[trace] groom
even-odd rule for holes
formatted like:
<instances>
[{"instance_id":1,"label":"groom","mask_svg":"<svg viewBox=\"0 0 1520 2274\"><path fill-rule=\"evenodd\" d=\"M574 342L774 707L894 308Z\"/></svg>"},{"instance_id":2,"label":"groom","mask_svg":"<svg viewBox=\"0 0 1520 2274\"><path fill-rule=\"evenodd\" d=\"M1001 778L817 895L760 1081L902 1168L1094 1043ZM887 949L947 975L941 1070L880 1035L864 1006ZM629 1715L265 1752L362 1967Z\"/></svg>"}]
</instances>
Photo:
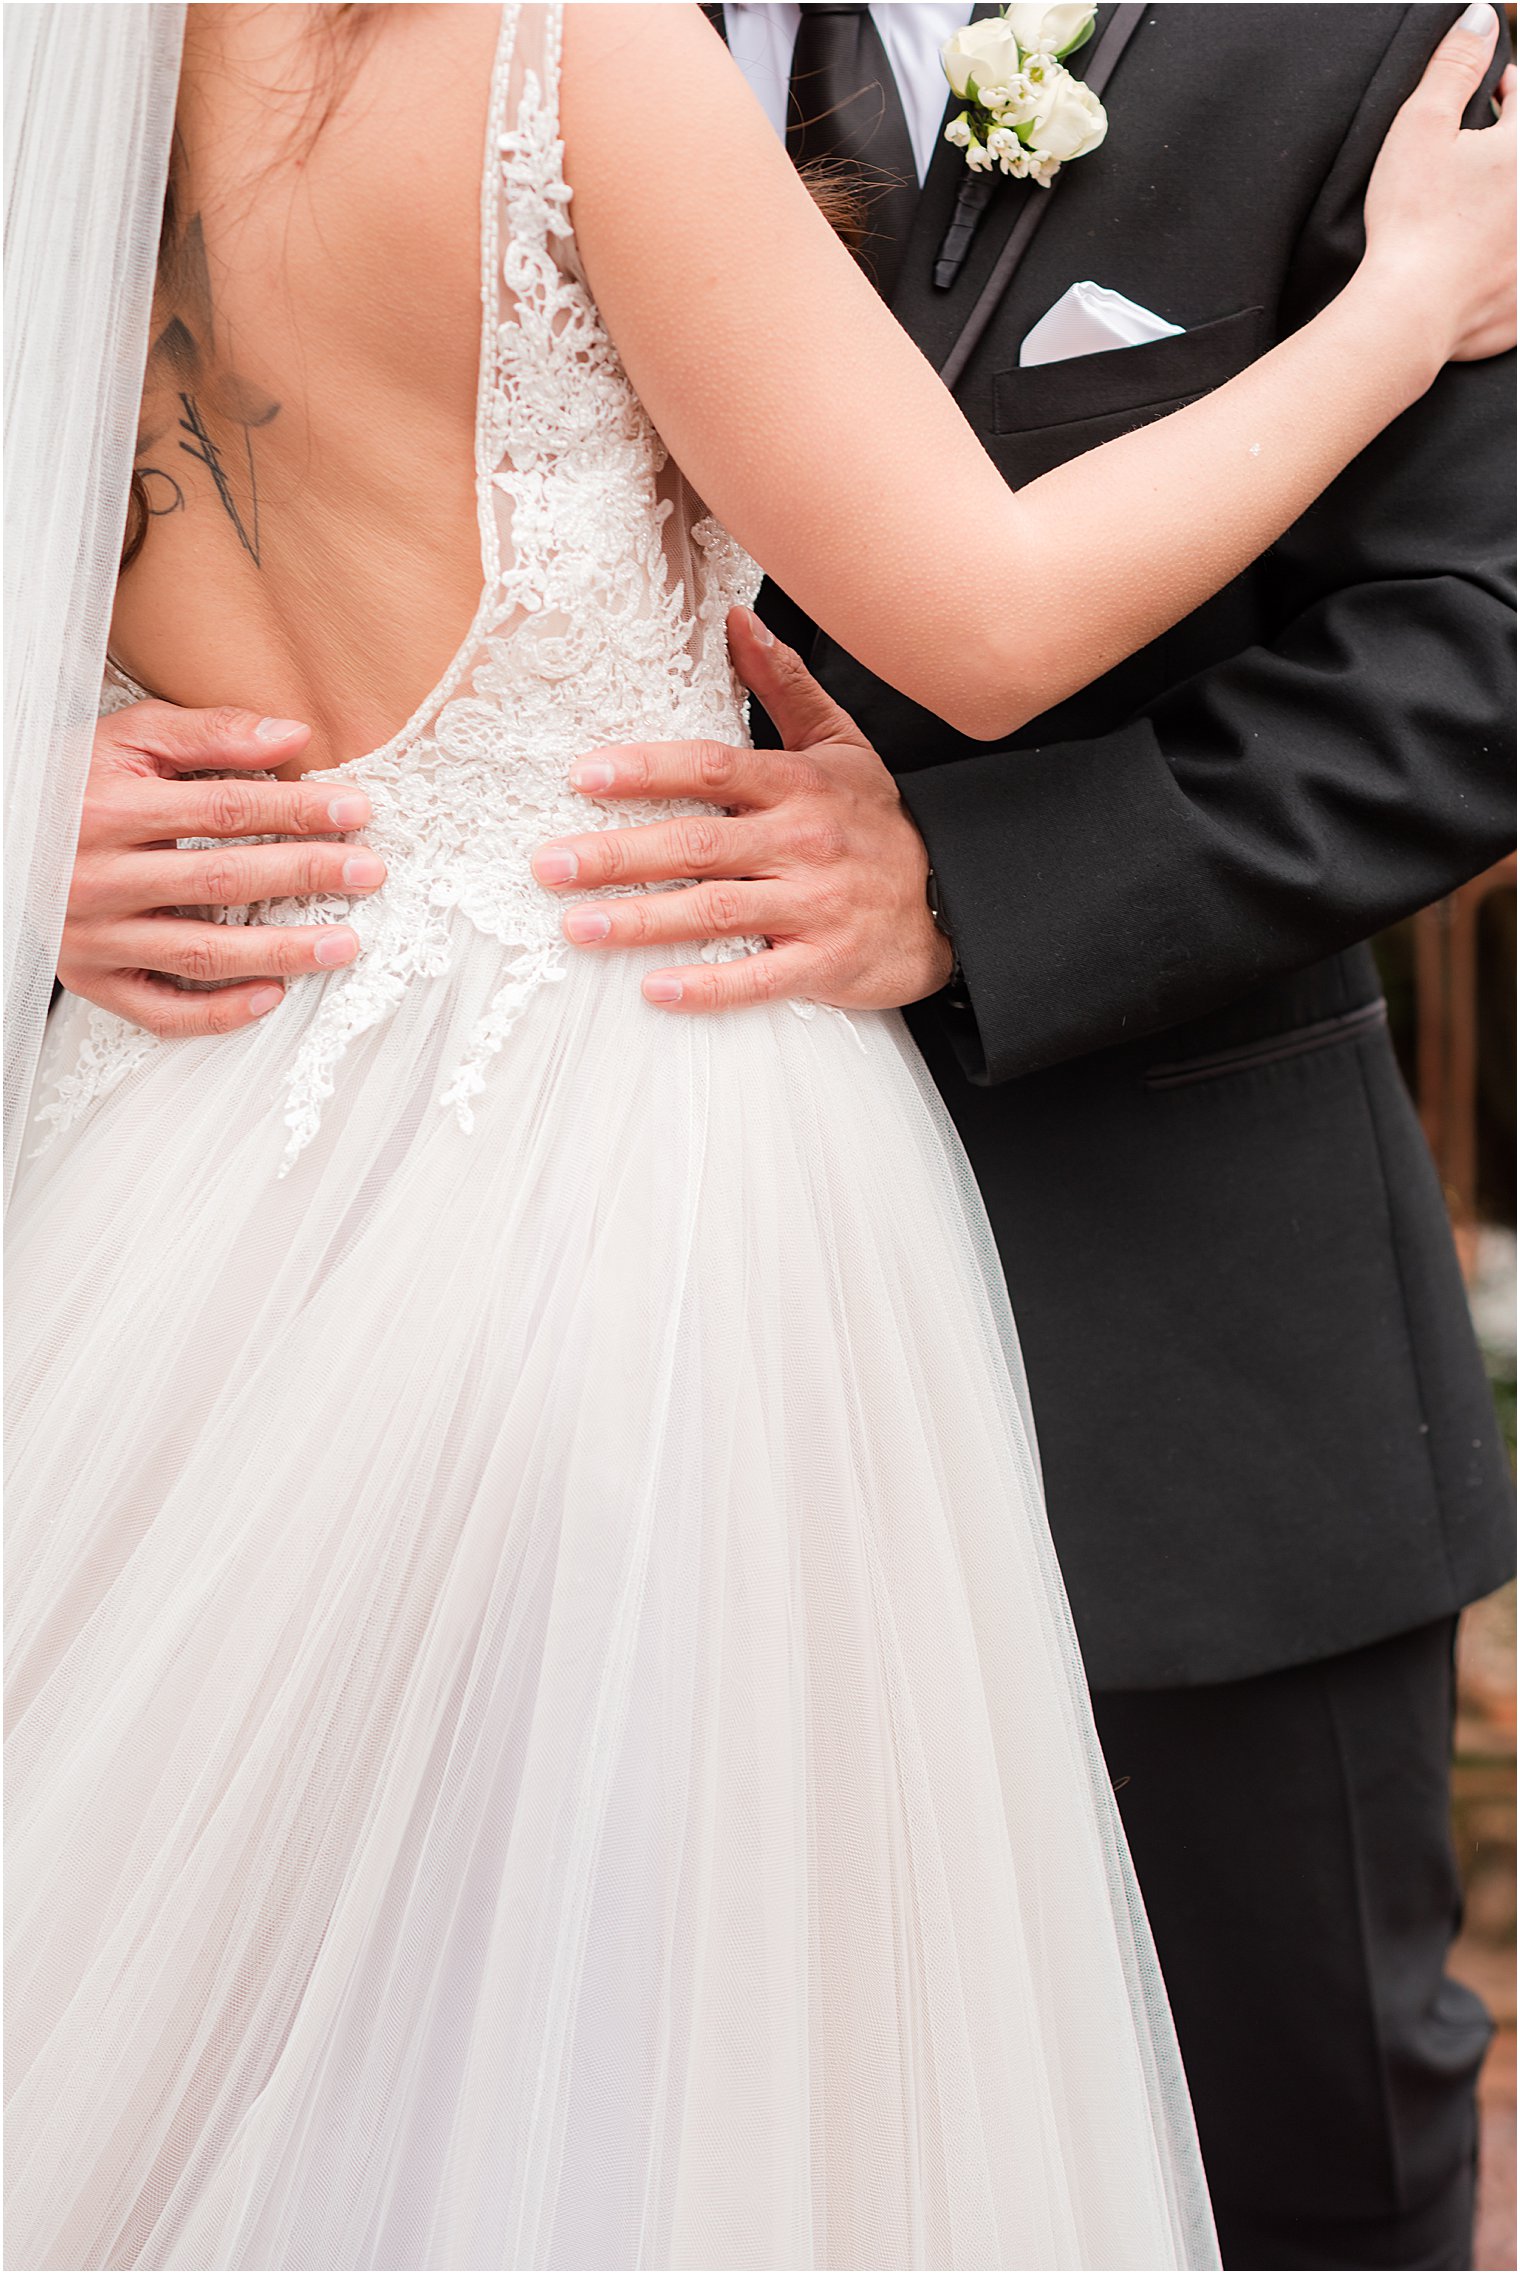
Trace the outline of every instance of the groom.
<instances>
[{"instance_id":1,"label":"groom","mask_svg":"<svg viewBox=\"0 0 1520 2274\"><path fill-rule=\"evenodd\" d=\"M759 610L789 648L736 633L736 658L798 766L674 747L649 754L653 787L753 813L754 850L704 862L718 880L754 874L764 842L814 909L797 933L815 952L793 990L847 1003L900 1003L961 1133L998 1239L1030 1377L1055 1536L1191 2082L1226 2265L1246 2269L1470 2266L1477 2071L1490 2031L1479 2001L1443 1973L1460 1903L1448 1821L1455 1614L1511 1571L1510 1489L1437 1183L1394 1061L1368 936L1485 868L1512 843L1511 360L1452 367L1257 567L1163 639L1019 734L1011 751L972 745L868 674L768 587ZM1334 293L1360 254L1362 193L1382 136L1456 7L1201 5L1099 8L1095 34L1067 63L1107 104L1108 140L1045 188L973 176L948 142L939 47L974 11L954 4L709 9L795 157L850 160L874 189L863 259L1015 485L1217 386ZM1020 342L1077 281L1114 288L1181 331L1052 363L1021 363ZM687 968L671 947L672 1016L742 998L766 985L765 958ZM635 836L577 838L580 889L671 873L640 864ZM721 890L741 932L743 888Z\"/></svg>"}]
</instances>

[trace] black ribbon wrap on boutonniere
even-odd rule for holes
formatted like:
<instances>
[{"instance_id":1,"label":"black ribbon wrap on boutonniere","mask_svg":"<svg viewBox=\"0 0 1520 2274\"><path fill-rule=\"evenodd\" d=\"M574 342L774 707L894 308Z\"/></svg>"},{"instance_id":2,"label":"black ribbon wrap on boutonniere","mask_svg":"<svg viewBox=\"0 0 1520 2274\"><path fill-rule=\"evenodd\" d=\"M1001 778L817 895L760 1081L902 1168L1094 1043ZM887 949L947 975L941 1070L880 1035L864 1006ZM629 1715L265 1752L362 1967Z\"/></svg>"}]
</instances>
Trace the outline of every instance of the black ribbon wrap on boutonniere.
<instances>
[{"instance_id":1,"label":"black ribbon wrap on boutonniere","mask_svg":"<svg viewBox=\"0 0 1520 2274\"><path fill-rule=\"evenodd\" d=\"M940 245L932 273L935 288L945 292L954 286L971 250L980 223L996 192L997 176L993 171L969 170L960 183L952 216ZM1080 32L1072 44L1057 51L1063 59L1087 50L1098 27L1098 12L1095 8L1085 31ZM1006 22L1012 12L1006 8L991 11L978 6L972 18L973 25L999 16ZM1088 79L1088 87L1094 96L1106 75L1106 71ZM946 49L946 73L955 89L958 83L951 73L948 58L950 42ZM1105 42L1100 44L1094 63L1100 60ZM958 137L950 132L945 138L954 141ZM1121 9L1118 13L1125 16L1132 11Z\"/></svg>"},{"instance_id":2,"label":"black ribbon wrap on boutonniere","mask_svg":"<svg viewBox=\"0 0 1520 2274\"><path fill-rule=\"evenodd\" d=\"M980 220L994 194L996 179L992 174L968 174L961 181L952 217L941 243L933 271L933 280L937 289L948 290L953 286L968 255Z\"/></svg>"}]
</instances>

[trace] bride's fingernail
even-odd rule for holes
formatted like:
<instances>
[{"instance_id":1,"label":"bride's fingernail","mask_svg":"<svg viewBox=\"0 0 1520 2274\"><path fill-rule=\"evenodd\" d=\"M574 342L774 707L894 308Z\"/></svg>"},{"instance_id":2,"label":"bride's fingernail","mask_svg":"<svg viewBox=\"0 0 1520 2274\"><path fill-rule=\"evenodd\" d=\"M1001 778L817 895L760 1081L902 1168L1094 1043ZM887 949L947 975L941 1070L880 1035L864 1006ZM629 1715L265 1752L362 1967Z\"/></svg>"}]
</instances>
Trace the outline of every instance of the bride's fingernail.
<instances>
[{"instance_id":1,"label":"bride's fingernail","mask_svg":"<svg viewBox=\"0 0 1520 2274\"><path fill-rule=\"evenodd\" d=\"M611 930L611 920L606 914L596 910L579 910L566 917L564 927L567 936L576 944L589 944L605 938Z\"/></svg>"},{"instance_id":2,"label":"bride's fingernail","mask_svg":"<svg viewBox=\"0 0 1520 2274\"><path fill-rule=\"evenodd\" d=\"M534 856L531 869L538 881L546 885L559 885L572 881L578 872L578 860L574 854L562 848L544 849Z\"/></svg>"},{"instance_id":3,"label":"bride's fingernail","mask_svg":"<svg viewBox=\"0 0 1520 2274\"><path fill-rule=\"evenodd\" d=\"M1458 28L1464 33L1474 36L1486 35L1494 29L1496 21L1495 12L1488 0L1472 0L1472 4L1467 7L1459 20Z\"/></svg>"},{"instance_id":4,"label":"bride's fingernail","mask_svg":"<svg viewBox=\"0 0 1520 2274\"><path fill-rule=\"evenodd\" d=\"M267 741L283 740L298 732L303 731L303 722L275 717L263 717L253 730L256 738Z\"/></svg>"},{"instance_id":5,"label":"bride's fingernail","mask_svg":"<svg viewBox=\"0 0 1520 2274\"><path fill-rule=\"evenodd\" d=\"M320 966L331 967L351 962L357 957L360 945L357 935L345 926L324 933L313 949L314 961Z\"/></svg>"},{"instance_id":6,"label":"bride's fingernail","mask_svg":"<svg viewBox=\"0 0 1520 2274\"><path fill-rule=\"evenodd\" d=\"M614 767L607 761L583 761L572 768L569 778L573 787L580 791L594 794L612 788L616 778Z\"/></svg>"},{"instance_id":7,"label":"bride's fingernail","mask_svg":"<svg viewBox=\"0 0 1520 2274\"><path fill-rule=\"evenodd\" d=\"M667 1004L678 1002L683 994L683 983L671 974L655 974L644 978L642 989L645 999L652 1003Z\"/></svg>"},{"instance_id":8,"label":"bride's fingernail","mask_svg":"<svg viewBox=\"0 0 1520 2274\"><path fill-rule=\"evenodd\" d=\"M760 645L768 647L775 644L775 636L753 609L748 612L752 633Z\"/></svg>"},{"instance_id":9,"label":"bride's fingernail","mask_svg":"<svg viewBox=\"0 0 1520 2274\"><path fill-rule=\"evenodd\" d=\"M284 991L281 987L271 986L257 990L250 998L249 1006L252 1016L257 1017L264 1016L283 1001Z\"/></svg>"}]
</instances>

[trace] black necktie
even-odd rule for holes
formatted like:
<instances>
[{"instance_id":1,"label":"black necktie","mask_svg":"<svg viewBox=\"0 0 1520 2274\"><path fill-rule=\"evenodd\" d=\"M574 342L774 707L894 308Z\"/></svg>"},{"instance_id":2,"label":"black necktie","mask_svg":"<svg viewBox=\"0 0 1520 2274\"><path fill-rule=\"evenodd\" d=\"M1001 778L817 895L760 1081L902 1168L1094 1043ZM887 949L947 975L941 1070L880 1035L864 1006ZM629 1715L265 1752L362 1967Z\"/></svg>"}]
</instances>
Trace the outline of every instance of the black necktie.
<instances>
[{"instance_id":1,"label":"black necktie","mask_svg":"<svg viewBox=\"0 0 1520 2274\"><path fill-rule=\"evenodd\" d=\"M919 194L913 150L903 105L883 43L866 5L839 5L826 3L804 6L794 49L788 101L787 150L796 166L817 163L856 182L867 202L867 233L856 255L884 298L890 297Z\"/></svg>"}]
</instances>

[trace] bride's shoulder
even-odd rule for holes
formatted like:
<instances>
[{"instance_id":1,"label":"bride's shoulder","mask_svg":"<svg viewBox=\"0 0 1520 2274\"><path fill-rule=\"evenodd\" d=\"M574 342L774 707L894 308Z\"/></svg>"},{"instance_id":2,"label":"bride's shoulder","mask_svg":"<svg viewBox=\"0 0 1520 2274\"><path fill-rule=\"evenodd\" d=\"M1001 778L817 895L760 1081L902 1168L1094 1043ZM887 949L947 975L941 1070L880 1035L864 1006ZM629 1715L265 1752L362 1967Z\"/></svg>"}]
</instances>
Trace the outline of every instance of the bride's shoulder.
<instances>
[{"instance_id":1,"label":"bride's shoulder","mask_svg":"<svg viewBox=\"0 0 1520 2274\"><path fill-rule=\"evenodd\" d=\"M717 90L719 98L744 84L721 39L699 6L684 0L620 0L618 5L587 4L587 0L573 0L562 9L563 98L568 105L589 109L597 103L613 103L615 116L629 100L641 108L686 107L688 116L701 116L689 108Z\"/></svg>"},{"instance_id":2,"label":"bride's shoulder","mask_svg":"<svg viewBox=\"0 0 1520 2274\"><path fill-rule=\"evenodd\" d=\"M561 24L565 54L575 56L577 69L597 70L599 58L631 60L727 53L724 43L709 21L705 9L688 0L616 0L616 5L595 4L595 0L571 0L557 9L538 6L523 9L523 16L557 17Z\"/></svg>"},{"instance_id":3,"label":"bride's shoulder","mask_svg":"<svg viewBox=\"0 0 1520 2274\"><path fill-rule=\"evenodd\" d=\"M792 171L745 80L701 6L667 0L620 0L616 6L573 2L563 9L560 111L568 180L575 193L578 231L605 206L613 222L663 223L719 189L725 209L740 210L752 186L773 197Z\"/></svg>"}]
</instances>

